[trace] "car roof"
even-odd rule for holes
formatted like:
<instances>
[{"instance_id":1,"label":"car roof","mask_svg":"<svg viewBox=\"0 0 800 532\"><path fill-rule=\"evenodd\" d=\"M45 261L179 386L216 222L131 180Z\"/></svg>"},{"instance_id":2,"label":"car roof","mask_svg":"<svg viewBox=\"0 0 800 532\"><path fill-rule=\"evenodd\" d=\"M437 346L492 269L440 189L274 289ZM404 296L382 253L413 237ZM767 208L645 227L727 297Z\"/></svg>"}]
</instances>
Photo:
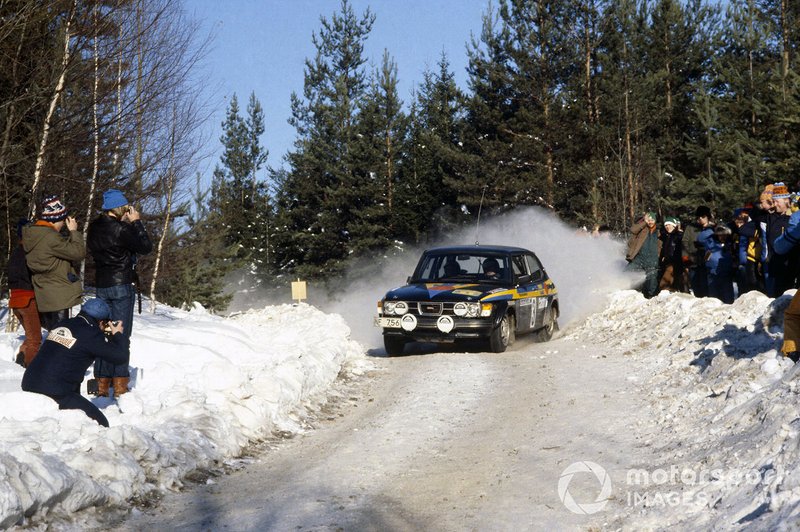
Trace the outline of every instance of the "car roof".
<instances>
[{"instance_id":1,"label":"car roof","mask_svg":"<svg viewBox=\"0 0 800 532\"><path fill-rule=\"evenodd\" d=\"M512 246L490 245L462 245L460 246L451 246L431 248L425 251L426 254L465 253L463 254L476 253L500 254L517 253L533 253L526 249Z\"/></svg>"}]
</instances>

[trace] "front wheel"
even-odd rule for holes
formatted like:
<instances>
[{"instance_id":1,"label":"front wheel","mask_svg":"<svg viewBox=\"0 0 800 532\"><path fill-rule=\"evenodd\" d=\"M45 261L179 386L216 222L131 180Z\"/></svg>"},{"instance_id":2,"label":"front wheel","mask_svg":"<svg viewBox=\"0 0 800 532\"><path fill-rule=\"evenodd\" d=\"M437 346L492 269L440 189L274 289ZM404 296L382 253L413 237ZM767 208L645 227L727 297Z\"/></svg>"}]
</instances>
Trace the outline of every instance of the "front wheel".
<instances>
[{"instance_id":1,"label":"front wheel","mask_svg":"<svg viewBox=\"0 0 800 532\"><path fill-rule=\"evenodd\" d=\"M548 308L544 321L544 327L537 332L537 341L544 342L551 340L554 334L558 329L557 321L554 315L554 312L552 308Z\"/></svg>"},{"instance_id":2,"label":"front wheel","mask_svg":"<svg viewBox=\"0 0 800 532\"><path fill-rule=\"evenodd\" d=\"M513 317L508 314L505 314L500 323L492 332L489 339L489 348L491 352L498 353L503 353L510 344L513 332Z\"/></svg>"},{"instance_id":3,"label":"front wheel","mask_svg":"<svg viewBox=\"0 0 800 532\"><path fill-rule=\"evenodd\" d=\"M406 343L405 339L401 337L391 336L384 336L384 345L386 353L390 356L403 355L404 349Z\"/></svg>"}]
</instances>

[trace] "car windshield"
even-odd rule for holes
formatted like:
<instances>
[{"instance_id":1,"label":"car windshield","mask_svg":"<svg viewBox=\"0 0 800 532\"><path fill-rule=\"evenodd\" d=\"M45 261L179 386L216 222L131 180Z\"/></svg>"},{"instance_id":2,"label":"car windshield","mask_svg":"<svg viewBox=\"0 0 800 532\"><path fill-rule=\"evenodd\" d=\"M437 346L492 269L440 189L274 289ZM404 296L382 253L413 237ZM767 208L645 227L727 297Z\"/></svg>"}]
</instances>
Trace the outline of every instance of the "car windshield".
<instances>
[{"instance_id":1,"label":"car windshield","mask_svg":"<svg viewBox=\"0 0 800 532\"><path fill-rule=\"evenodd\" d=\"M414 280L418 282L440 282L444 281L465 282L507 282L509 278L508 258L504 256L473 253L444 253L425 255L415 273Z\"/></svg>"}]
</instances>

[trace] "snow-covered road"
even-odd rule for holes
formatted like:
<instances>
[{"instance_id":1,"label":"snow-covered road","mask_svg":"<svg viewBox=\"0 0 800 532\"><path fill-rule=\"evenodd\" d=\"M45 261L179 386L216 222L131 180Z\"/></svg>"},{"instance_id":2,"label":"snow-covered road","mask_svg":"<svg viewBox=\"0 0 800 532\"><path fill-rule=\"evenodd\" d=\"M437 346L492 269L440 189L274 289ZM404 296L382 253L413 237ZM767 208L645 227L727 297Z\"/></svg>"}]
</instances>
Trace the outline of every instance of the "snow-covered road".
<instances>
[{"instance_id":1,"label":"snow-covered road","mask_svg":"<svg viewBox=\"0 0 800 532\"><path fill-rule=\"evenodd\" d=\"M184 493L168 495L155 510L138 511L119 528L123 530L171 529L176 530L423 530L508 530L572 528L598 522L597 516L576 515L562 504L558 489L559 477L568 465L586 460L601 462L611 476L635 466L643 456L630 428L641 406L640 398L632 393L625 361L568 339L538 344L525 339L504 354L419 352L398 358L375 358L376 370L347 389L336 415L321 418L316 429L293 439L260 456L258 461L238 472L213 479L213 483L196 485ZM597 497L598 485L593 477L579 476L568 486L574 500L590 502Z\"/></svg>"}]
</instances>

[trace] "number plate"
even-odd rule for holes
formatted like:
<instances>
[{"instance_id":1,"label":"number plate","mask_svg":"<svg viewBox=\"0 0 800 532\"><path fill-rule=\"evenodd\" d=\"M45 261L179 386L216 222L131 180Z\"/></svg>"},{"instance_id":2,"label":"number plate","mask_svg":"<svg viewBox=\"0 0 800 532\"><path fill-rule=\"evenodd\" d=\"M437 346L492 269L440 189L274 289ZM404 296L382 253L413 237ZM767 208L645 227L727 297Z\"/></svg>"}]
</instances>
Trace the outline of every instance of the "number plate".
<instances>
[{"instance_id":1,"label":"number plate","mask_svg":"<svg viewBox=\"0 0 800 532\"><path fill-rule=\"evenodd\" d=\"M392 317L374 317L374 324L376 327L389 328L401 328L401 322L400 318Z\"/></svg>"}]
</instances>

